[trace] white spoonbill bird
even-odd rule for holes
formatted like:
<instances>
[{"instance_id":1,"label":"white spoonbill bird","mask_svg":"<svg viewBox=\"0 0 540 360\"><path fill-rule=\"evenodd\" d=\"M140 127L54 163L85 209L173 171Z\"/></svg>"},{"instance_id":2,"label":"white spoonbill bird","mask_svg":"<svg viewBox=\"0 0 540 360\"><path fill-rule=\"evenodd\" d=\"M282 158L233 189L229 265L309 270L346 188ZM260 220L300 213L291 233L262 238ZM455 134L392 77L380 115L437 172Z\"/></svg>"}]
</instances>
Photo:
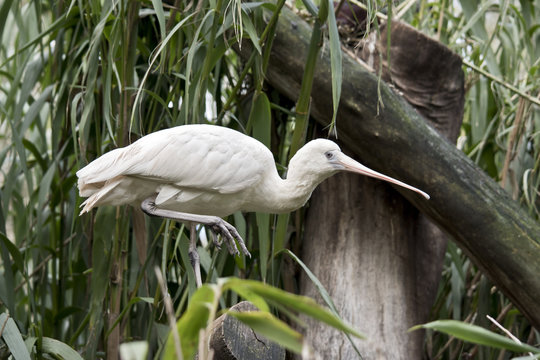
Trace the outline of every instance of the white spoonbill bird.
<instances>
[{"instance_id":1,"label":"white spoonbill bird","mask_svg":"<svg viewBox=\"0 0 540 360\"><path fill-rule=\"evenodd\" d=\"M300 149L290 161L286 178L282 179L278 174L271 151L260 142L235 130L219 126L198 124L180 126L155 132L141 138L128 146L110 151L77 172L79 193L83 197L89 197L83 203L82 214L97 206L128 204L141 207L148 214L190 223L194 234L194 224L209 225L213 232L222 234L231 254L239 254L234 240L237 240L244 254L249 255L244 242L234 227L221 218L237 211L275 213L290 212L304 205L317 185L338 171L347 171L362 174L393 183L416 192L429 199L429 195L418 189L395 179L369 169L341 152L337 144L327 139L312 140ZM190 249L197 258L193 234ZM214 234L214 243L219 246L217 239ZM192 256L192 263L197 262Z\"/></svg>"}]
</instances>

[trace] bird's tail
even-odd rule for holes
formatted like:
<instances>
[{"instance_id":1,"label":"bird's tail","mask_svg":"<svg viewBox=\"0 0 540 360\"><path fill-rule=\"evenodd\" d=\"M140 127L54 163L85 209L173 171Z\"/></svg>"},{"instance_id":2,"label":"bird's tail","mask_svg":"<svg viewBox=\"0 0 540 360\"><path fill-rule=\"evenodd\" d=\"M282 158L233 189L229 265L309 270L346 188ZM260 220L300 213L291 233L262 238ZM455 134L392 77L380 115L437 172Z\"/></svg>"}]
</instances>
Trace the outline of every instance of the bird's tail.
<instances>
[{"instance_id":1,"label":"bird's tail","mask_svg":"<svg viewBox=\"0 0 540 360\"><path fill-rule=\"evenodd\" d=\"M89 196L81 205L82 209L79 215L89 212L92 208L102 205L109 205L104 201L104 197L117 187L120 182L118 179L113 179L106 182L100 184L101 186L97 184L89 184L81 183L81 179L79 179L79 188L80 196Z\"/></svg>"}]
</instances>

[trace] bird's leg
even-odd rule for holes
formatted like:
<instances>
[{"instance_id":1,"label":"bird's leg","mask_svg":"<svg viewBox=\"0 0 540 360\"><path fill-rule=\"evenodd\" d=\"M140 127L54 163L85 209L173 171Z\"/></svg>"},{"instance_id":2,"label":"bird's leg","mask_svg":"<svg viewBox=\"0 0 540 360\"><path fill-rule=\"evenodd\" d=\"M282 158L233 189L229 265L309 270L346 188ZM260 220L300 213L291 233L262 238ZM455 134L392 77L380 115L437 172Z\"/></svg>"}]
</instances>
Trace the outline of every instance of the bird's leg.
<instances>
[{"instance_id":1,"label":"bird's leg","mask_svg":"<svg viewBox=\"0 0 540 360\"><path fill-rule=\"evenodd\" d=\"M222 235L228 247L230 253L234 255L239 254L235 239L238 243L243 253L247 256L251 256L236 228L224 220L216 216L202 215L180 212L158 208L155 204L155 196L151 196L143 201L141 204L141 209L147 214L151 216L156 216L184 222L196 223L209 226L213 233L213 236L217 233ZM219 248L219 243L216 237L213 237L214 242Z\"/></svg>"},{"instance_id":2,"label":"bird's leg","mask_svg":"<svg viewBox=\"0 0 540 360\"><path fill-rule=\"evenodd\" d=\"M191 222L190 225L190 239L189 250L188 252L191 264L194 270L195 274L196 283L198 288L202 286L202 282L200 268L200 262L199 255L197 251L196 241L197 239L197 232L195 223Z\"/></svg>"}]
</instances>

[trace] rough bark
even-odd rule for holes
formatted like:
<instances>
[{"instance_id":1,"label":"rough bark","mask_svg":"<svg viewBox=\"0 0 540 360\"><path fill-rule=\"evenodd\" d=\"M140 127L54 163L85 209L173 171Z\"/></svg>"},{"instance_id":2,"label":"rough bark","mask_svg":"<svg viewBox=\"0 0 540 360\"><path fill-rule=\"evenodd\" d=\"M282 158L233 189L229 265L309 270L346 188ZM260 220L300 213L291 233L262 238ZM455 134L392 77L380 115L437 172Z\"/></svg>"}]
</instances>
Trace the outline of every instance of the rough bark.
<instances>
[{"instance_id":1,"label":"rough bark","mask_svg":"<svg viewBox=\"0 0 540 360\"><path fill-rule=\"evenodd\" d=\"M342 95L337 125L340 139L366 165L423 189L431 195L431 200L425 200L410 192L398 189L405 197L446 231L484 272L513 302L531 321L536 327L540 327L540 279L537 275L540 271L540 245L539 241L540 225L523 211L508 195L505 191L461 152L429 126L425 122L417 112L387 85L380 83L380 94L383 106L378 107L378 78L355 59L346 55L343 60L343 80ZM298 96L303 67L303 58L309 41L311 29L302 19L285 8L280 18L267 73L267 79L276 88L294 100ZM313 88L311 114L320 124L327 125L332 116L330 58L326 54L320 57ZM242 53L248 52L248 46L242 46Z\"/></svg>"}]
</instances>

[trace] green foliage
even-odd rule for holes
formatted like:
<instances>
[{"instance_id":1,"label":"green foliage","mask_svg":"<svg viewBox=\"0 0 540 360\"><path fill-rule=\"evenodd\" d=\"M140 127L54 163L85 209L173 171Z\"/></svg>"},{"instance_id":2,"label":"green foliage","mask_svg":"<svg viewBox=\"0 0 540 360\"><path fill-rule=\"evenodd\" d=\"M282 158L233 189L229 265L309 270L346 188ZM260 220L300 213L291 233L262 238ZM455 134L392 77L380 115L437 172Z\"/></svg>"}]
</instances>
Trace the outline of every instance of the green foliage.
<instances>
[{"instance_id":1,"label":"green foliage","mask_svg":"<svg viewBox=\"0 0 540 360\"><path fill-rule=\"evenodd\" d=\"M208 284L196 290L186 311L179 320L177 324L183 359L191 359L195 354L200 341L206 344L208 340L199 335L209 336L213 320L215 320L218 309L218 299L228 291L234 292L257 306L259 311L238 312L230 311L228 313L269 339L274 341L291 351L300 354L307 346L301 334L273 315L270 311L270 305L283 309L292 310L312 317L349 334L362 338L363 336L344 322L340 318L318 304L311 298L292 294L258 281L240 279L236 278L224 278L218 280L216 284ZM175 358L175 343L174 336L170 335L165 352L165 358L170 359ZM293 321L298 318L294 317Z\"/></svg>"},{"instance_id":2,"label":"green foliage","mask_svg":"<svg viewBox=\"0 0 540 360\"><path fill-rule=\"evenodd\" d=\"M540 218L538 191L540 184L540 102L537 95L540 88L538 73L540 55L538 18L540 14L540 2L536 0L530 1L450 1L434 3L422 1L418 12L410 12L404 17L424 32L437 37L464 58L467 94L464 121L459 146L479 165L496 180L536 218Z\"/></svg>"},{"instance_id":3,"label":"green foliage","mask_svg":"<svg viewBox=\"0 0 540 360\"><path fill-rule=\"evenodd\" d=\"M183 341L197 345L197 324L213 317L216 311L231 306L248 293L265 311L265 315L248 315L247 321L255 326L262 321L274 324L274 330L291 331L270 315L268 305L248 287L221 297L197 291L188 256L188 233L182 224L146 218L136 209L103 207L88 215L78 216L80 201L76 187L76 171L105 152L130 143L144 135L163 128L190 123L211 123L231 127L258 138L273 151L282 172L291 151L291 139L296 130L294 104L267 87L264 81L276 22L285 1L243 3L238 0L165 3L159 0L145 1L67 1L4 1L0 6L0 238L0 313L8 315L9 326L2 336L11 339L5 348L15 355L42 357L46 353L65 358L76 358L73 348L85 358L116 358L121 342L143 341L151 357L159 358L167 348L168 326L157 280L151 269L157 266L163 274L176 314L184 322L195 312L188 326L181 326ZM280 268L281 256L276 251L286 247L299 223L294 217L263 214L245 215L237 213L231 219L252 248L253 258L233 257L208 245L205 229L199 229L201 244L199 250L204 280L215 284L219 278L231 276L270 281L278 286L285 275ZM335 77L334 101L337 109L340 83L339 44L331 10L319 22L329 24ZM244 63L233 50L241 44L254 46L250 60ZM203 305L211 301L213 314ZM131 351L132 345L125 345L123 351ZM309 88L302 101L309 100ZM26 349L20 344L26 338Z\"/></svg>"}]
</instances>

